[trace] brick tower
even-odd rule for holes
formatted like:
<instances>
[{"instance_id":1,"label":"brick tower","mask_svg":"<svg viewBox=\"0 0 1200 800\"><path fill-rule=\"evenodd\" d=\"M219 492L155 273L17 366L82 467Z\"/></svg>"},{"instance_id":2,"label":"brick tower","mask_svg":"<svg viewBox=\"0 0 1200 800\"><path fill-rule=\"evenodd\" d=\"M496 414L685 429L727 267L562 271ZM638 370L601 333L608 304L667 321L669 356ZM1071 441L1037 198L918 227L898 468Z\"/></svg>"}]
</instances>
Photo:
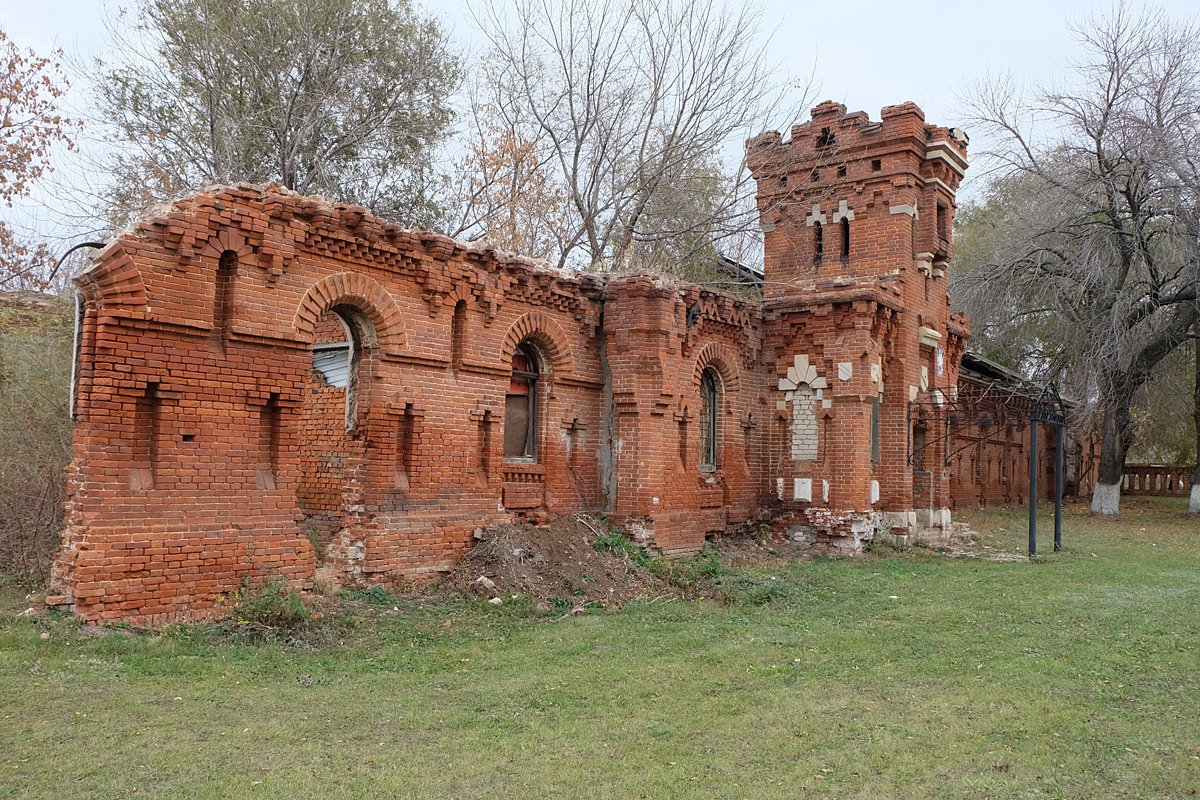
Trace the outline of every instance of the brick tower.
<instances>
[{"instance_id":1,"label":"brick tower","mask_svg":"<svg viewBox=\"0 0 1200 800\"><path fill-rule=\"evenodd\" d=\"M764 133L748 142L748 163L758 185L758 204L765 237L765 362L773 370L773 417L767 459L778 503L795 513L794 535L853 551L877 534L903 540L911 533L937 537L949 532L949 489L943 432L935 419L922 419L910 402L950 400L957 382L958 362L970 332L965 315L951 314L945 274L951 253L955 192L967 166L967 138L961 131L926 125L922 111L912 102L883 108L880 123L834 102L824 102L812 110L812 121L793 126L787 142L776 132Z\"/></svg>"}]
</instances>

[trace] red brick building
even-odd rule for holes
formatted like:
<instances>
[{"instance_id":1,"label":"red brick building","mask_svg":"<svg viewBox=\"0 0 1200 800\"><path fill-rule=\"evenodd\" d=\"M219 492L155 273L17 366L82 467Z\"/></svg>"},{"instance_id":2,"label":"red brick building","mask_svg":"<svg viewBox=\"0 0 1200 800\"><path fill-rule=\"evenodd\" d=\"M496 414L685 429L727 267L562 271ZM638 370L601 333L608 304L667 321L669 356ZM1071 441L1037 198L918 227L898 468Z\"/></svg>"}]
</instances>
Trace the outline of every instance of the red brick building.
<instances>
[{"instance_id":1,"label":"red brick building","mask_svg":"<svg viewBox=\"0 0 1200 800\"><path fill-rule=\"evenodd\" d=\"M856 552L870 539L946 535L952 487L937 420L908 421L909 403L955 392L968 321L950 313L946 285L955 191L966 167L966 137L928 124L912 103L883 109L880 123L825 102L785 140L773 132L748 142L766 242L762 303L651 275L605 277L558 272L518 257L389 224L358 208L249 184L197 193L112 240L82 276L74 404L75 457L68 471L67 528L53 578L64 599L86 618L176 619L211 613L218 597L249 576L276 574L308 587L319 569L341 581L368 585L443 571L473 544L478 526L515 519L543 520L578 511L604 513L638 540L667 554L687 554L735 524L759 521L822 548Z\"/></svg>"}]
</instances>

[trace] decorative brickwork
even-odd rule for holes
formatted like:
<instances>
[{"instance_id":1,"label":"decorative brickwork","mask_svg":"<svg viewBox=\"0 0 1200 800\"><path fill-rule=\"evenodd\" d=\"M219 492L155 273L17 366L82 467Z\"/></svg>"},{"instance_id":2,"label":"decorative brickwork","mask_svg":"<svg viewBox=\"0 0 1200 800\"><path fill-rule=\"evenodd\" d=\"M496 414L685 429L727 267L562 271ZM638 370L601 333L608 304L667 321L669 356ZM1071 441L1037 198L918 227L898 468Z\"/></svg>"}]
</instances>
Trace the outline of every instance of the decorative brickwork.
<instances>
[{"instance_id":1,"label":"decorative brickwork","mask_svg":"<svg viewBox=\"0 0 1200 800\"><path fill-rule=\"evenodd\" d=\"M913 104L885 108L879 124L827 102L786 141L770 132L748 143L766 235L766 300L753 304L702 287L644 274L605 278L561 273L529 260L388 224L362 209L249 184L198 193L113 240L78 281L85 303L79 340L75 458L68 472L67 526L54 582L85 619L167 620L216 613L217 597L247 579L277 573L305 589L315 575L367 586L442 571L471 546L480 525L516 519L543 520L573 512L602 512L645 544L667 554L694 554L708 536L744 522L764 522L823 548L854 552L874 536L942 535L947 529L951 482L935 446L919 464L908 464L910 440L937 432L906 423L909 399L956 386L967 321L950 313L944 284L955 190L965 166L965 136L929 125Z\"/></svg>"}]
</instances>

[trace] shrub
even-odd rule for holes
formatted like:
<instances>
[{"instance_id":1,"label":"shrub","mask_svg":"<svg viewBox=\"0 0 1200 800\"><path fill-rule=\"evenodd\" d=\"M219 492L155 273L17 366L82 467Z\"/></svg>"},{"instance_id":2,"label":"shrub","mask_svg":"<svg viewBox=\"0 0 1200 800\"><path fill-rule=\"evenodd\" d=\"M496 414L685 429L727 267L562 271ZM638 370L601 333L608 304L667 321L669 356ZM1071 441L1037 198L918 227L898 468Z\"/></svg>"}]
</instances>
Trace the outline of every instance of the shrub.
<instances>
[{"instance_id":1,"label":"shrub","mask_svg":"<svg viewBox=\"0 0 1200 800\"><path fill-rule=\"evenodd\" d=\"M292 629L304 625L311 619L311 614L299 594L285 578L279 576L266 579L252 588L247 581L235 596L233 607L233 612L238 622L256 623L274 628Z\"/></svg>"},{"instance_id":2,"label":"shrub","mask_svg":"<svg viewBox=\"0 0 1200 800\"><path fill-rule=\"evenodd\" d=\"M624 554L640 568L649 569L654 561L658 560L651 557L644 547L634 544L623 534L610 526L604 519L594 518L593 522L599 524L602 528L603 532L597 536L593 544L594 548L599 551L608 551L619 555Z\"/></svg>"},{"instance_id":3,"label":"shrub","mask_svg":"<svg viewBox=\"0 0 1200 800\"><path fill-rule=\"evenodd\" d=\"M30 292L0 293L0 573L9 574L28 589L45 583L59 543L63 522L62 505L65 498L63 472L71 457L71 426L69 404L73 325L70 298L57 298Z\"/></svg>"}]
</instances>

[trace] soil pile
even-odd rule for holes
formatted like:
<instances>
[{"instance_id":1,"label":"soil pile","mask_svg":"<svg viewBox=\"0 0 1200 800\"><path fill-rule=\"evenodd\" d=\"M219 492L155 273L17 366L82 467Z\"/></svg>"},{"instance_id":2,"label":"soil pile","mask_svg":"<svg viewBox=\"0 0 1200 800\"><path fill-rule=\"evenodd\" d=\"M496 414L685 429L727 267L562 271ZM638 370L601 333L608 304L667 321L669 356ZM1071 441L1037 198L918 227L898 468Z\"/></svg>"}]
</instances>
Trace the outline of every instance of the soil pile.
<instances>
[{"instance_id":1,"label":"soil pile","mask_svg":"<svg viewBox=\"0 0 1200 800\"><path fill-rule=\"evenodd\" d=\"M647 570L638 568L627 555L596 550L593 543L605 530L581 514L560 518L545 526L507 524L485 528L477 545L458 561L442 584L454 591L506 600L515 594L524 595L540 604L585 605L591 602L607 605L620 605L631 600L667 594L673 590Z\"/></svg>"}]
</instances>

